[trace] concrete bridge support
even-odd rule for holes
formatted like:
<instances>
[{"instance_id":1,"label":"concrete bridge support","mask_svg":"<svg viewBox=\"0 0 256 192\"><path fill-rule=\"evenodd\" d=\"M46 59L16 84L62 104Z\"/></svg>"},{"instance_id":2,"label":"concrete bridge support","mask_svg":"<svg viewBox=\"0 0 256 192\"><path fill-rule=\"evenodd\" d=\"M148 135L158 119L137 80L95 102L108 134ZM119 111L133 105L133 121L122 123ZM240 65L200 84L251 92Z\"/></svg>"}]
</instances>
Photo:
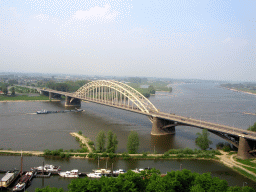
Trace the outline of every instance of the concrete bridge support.
<instances>
[{"instance_id":1,"label":"concrete bridge support","mask_svg":"<svg viewBox=\"0 0 256 192\"><path fill-rule=\"evenodd\" d=\"M61 95L59 94L49 92L49 97L50 101L52 99L61 99Z\"/></svg>"},{"instance_id":2,"label":"concrete bridge support","mask_svg":"<svg viewBox=\"0 0 256 192\"><path fill-rule=\"evenodd\" d=\"M65 106L76 106L80 107L81 105L81 100L79 99L74 98L67 96L66 95L65 102Z\"/></svg>"},{"instance_id":3,"label":"concrete bridge support","mask_svg":"<svg viewBox=\"0 0 256 192\"><path fill-rule=\"evenodd\" d=\"M243 137L240 137L239 140L239 144L237 157L243 159L248 159L254 157L253 154L252 154L248 152L252 150L252 145L253 143Z\"/></svg>"},{"instance_id":4,"label":"concrete bridge support","mask_svg":"<svg viewBox=\"0 0 256 192\"><path fill-rule=\"evenodd\" d=\"M53 93L49 92L49 99L50 101L53 97Z\"/></svg>"},{"instance_id":5,"label":"concrete bridge support","mask_svg":"<svg viewBox=\"0 0 256 192\"><path fill-rule=\"evenodd\" d=\"M153 122L151 133L151 135L162 135L171 134L175 134L175 123L171 121L158 118L153 116L152 122Z\"/></svg>"}]
</instances>

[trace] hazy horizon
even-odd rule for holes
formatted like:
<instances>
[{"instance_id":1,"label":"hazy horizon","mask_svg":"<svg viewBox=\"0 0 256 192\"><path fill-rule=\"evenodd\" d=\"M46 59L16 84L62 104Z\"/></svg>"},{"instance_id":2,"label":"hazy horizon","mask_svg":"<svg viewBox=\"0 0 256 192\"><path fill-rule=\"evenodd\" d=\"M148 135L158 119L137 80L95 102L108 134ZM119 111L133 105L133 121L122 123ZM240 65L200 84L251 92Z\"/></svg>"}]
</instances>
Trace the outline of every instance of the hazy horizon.
<instances>
[{"instance_id":1,"label":"hazy horizon","mask_svg":"<svg viewBox=\"0 0 256 192\"><path fill-rule=\"evenodd\" d=\"M248 1L205 1L201 2L180 0L168 1L117 1L74 1L26 0L9 2L0 1L1 12L0 17L0 72L43 73L51 73L77 75L100 76L154 77L159 78L235 81L256 81L255 44L255 30L256 14L254 10L256 2Z\"/></svg>"}]
</instances>

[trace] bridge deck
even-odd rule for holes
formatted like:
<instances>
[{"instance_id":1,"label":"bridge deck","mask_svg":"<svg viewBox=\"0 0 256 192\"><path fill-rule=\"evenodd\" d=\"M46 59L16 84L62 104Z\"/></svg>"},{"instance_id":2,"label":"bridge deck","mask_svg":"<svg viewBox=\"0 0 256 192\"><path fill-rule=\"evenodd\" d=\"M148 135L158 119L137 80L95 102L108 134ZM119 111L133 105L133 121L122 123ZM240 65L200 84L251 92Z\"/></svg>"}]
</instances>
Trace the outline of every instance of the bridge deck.
<instances>
[{"instance_id":1,"label":"bridge deck","mask_svg":"<svg viewBox=\"0 0 256 192\"><path fill-rule=\"evenodd\" d=\"M164 119L176 122L181 125L190 126L210 130L208 131L213 131L231 135L239 137L243 137L247 139L256 140L256 132L254 132L237 128L229 126L218 124L191 118L162 112L155 112L147 113L140 111L140 110L125 106L116 104L114 104L110 101L103 101L95 99L88 99L76 97L73 93L58 91L50 89L37 89L40 91L44 91L71 97L83 100L113 107L133 112L138 113L149 116L154 116L158 118Z\"/></svg>"}]
</instances>

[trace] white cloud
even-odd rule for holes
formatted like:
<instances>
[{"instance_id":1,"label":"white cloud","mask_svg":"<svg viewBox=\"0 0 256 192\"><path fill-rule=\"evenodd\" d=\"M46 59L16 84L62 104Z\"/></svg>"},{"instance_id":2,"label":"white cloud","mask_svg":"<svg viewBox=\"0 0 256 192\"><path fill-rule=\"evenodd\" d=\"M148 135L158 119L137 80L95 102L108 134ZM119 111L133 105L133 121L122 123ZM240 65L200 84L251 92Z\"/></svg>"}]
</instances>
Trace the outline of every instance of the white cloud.
<instances>
[{"instance_id":1,"label":"white cloud","mask_svg":"<svg viewBox=\"0 0 256 192\"><path fill-rule=\"evenodd\" d=\"M83 10L76 11L76 12L73 16L74 19L83 20L85 20L91 22L97 22L95 23L101 22L105 23L107 22L111 22L117 17L118 13L119 12L111 10L111 6L107 4L103 7L96 6L92 8L91 8L87 11L81 11Z\"/></svg>"},{"instance_id":2,"label":"white cloud","mask_svg":"<svg viewBox=\"0 0 256 192\"><path fill-rule=\"evenodd\" d=\"M45 14L41 14L34 17L41 21L45 21L49 20L49 15Z\"/></svg>"}]
</instances>

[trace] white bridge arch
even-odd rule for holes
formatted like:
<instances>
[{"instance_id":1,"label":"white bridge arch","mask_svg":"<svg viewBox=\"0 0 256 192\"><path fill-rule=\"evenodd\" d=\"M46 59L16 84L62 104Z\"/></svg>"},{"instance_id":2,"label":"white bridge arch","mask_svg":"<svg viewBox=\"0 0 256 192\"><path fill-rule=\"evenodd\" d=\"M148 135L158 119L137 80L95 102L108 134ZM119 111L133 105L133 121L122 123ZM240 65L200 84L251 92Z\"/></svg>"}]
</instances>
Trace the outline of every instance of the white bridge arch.
<instances>
[{"instance_id":1,"label":"white bridge arch","mask_svg":"<svg viewBox=\"0 0 256 192\"><path fill-rule=\"evenodd\" d=\"M133 88L123 83L117 81L109 80L97 80L86 84L77 90L74 94L75 97L91 101L99 102L113 105L114 106L118 106L132 110L139 110L144 113L158 112L158 111L154 105L145 97L143 95Z\"/></svg>"}]
</instances>

